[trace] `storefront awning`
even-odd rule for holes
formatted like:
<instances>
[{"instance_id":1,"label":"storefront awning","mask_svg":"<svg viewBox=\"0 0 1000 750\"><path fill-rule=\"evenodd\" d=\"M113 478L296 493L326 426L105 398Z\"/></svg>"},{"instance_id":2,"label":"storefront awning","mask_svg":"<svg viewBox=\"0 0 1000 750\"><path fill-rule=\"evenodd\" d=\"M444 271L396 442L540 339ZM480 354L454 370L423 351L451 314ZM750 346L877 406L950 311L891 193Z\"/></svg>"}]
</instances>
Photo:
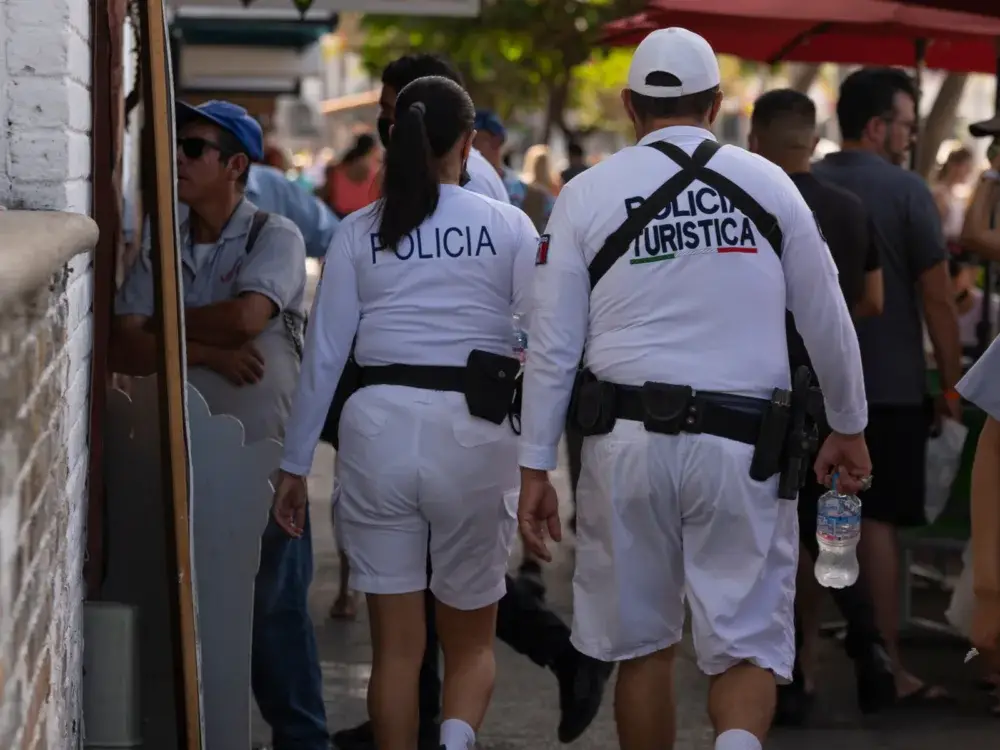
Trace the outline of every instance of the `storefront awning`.
<instances>
[{"instance_id":1,"label":"storefront awning","mask_svg":"<svg viewBox=\"0 0 1000 750\"><path fill-rule=\"evenodd\" d=\"M184 44L255 47L276 47L300 50L317 43L323 35L335 30L338 16L334 15L322 20L299 20L295 19L281 20L254 18L249 14L245 18L191 16L178 12L171 24L172 31L180 34Z\"/></svg>"}]
</instances>

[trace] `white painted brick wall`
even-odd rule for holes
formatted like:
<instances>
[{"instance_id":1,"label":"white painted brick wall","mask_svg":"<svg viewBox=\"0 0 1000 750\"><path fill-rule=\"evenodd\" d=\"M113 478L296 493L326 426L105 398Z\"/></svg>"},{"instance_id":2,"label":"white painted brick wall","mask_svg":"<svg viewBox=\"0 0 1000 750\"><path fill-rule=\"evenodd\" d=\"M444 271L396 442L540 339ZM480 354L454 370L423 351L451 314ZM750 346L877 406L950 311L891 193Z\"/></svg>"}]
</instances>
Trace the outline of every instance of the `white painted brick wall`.
<instances>
[{"instance_id":1,"label":"white painted brick wall","mask_svg":"<svg viewBox=\"0 0 1000 750\"><path fill-rule=\"evenodd\" d=\"M25 398L12 411L0 411L0 750L74 750L82 741L82 567L85 548L93 278L90 254L77 257L59 273L50 291L43 291L38 309L15 310L0 316L0 385L10 394L21 385ZM90 0L0 0L0 205L22 209L49 209L91 213Z\"/></svg>"}]
</instances>

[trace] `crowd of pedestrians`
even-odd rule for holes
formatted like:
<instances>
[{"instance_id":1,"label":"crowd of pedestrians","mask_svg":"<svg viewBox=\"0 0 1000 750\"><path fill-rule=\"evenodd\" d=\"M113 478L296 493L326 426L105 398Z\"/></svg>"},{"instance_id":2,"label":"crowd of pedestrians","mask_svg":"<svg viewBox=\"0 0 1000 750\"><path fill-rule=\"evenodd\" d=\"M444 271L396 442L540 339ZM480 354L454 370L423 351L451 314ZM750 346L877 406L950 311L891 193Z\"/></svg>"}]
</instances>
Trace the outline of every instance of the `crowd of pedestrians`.
<instances>
[{"instance_id":1,"label":"crowd of pedestrians","mask_svg":"<svg viewBox=\"0 0 1000 750\"><path fill-rule=\"evenodd\" d=\"M495 637L553 673L560 706L559 741L571 742L587 730L617 663L616 718L623 750L672 747L671 685L674 650L690 605L699 667L713 679L708 704L719 750L760 750L771 724L801 724L816 699L818 589L815 578L817 500L834 479L862 498L861 579L833 596L847 623L846 653L855 663L859 708L866 713L949 705L953 697L904 665L899 646L900 531L924 525L926 445L945 419L962 423L969 402L987 412L973 478L973 560L977 603L970 637L983 653L984 682L1000 702L1000 482L995 475L1000 445L1000 350L994 345L1000 296L976 284L974 262L1000 259L1000 154L982 174L966 148L951 153L931 184L904 168L916 141L916 90L904 71L864 68L845 78L836 104L842 149L816 162L817 112L808 96L788 89L766 92L755 104L747 148L718 144L710 131L723 99L716 57L705 40L680 28L652 33L635 52L623 101L639 143L595 164L575 142L560 172L546 144L527 148L520 173L509 167L508 129L496 113L475 108L458 73L442 58L408 54L384 69L378 124L332 164L315 196L288 181L253 117L227 101L178 107L178 191L189 377L215 411L240 417L249 440L271 437L286 443L271 518L264 536L254 611L253 692L278 750L316 750L329 746L320 671L306 599L313 571L306 477L329 415L339 430L333 524L342 553L341 589L330 616L354 618L357 590L366 595L374 658L368 701L370 722L332 734L340 749L473 748L493 687ZM771 400L800 366L811 367L826 400L815 473L803 481L796 505L777 499L779 466L762 478L750 477ZM116 373L138 377L156 371L149 247L134 237L135 255L118 295L111 358ZM569 447L577 550L572 631L545 603L544 563L562 532L549 476L561 440ZM306 256L324 259L323 277L308 322L303 307ZM511 316L527 320L527 366L512 354ZM516 529L526 553L516 577L506 573ZM979 125L974 134L1000 136L996 121ZM940 386L928 396L928 361ZM523 386L523 414L510 407Z\"/></svg>"}]
</instances>

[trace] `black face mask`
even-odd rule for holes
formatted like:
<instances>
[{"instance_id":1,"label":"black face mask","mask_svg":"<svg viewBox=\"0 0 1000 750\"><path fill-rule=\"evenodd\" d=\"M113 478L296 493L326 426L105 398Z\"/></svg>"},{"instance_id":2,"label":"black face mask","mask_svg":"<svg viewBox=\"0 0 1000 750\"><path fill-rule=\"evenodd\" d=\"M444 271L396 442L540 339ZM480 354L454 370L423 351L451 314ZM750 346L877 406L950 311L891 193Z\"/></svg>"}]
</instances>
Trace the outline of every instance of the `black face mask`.
<instances>
[{"instance_id":1,"label":"black face mask","mask_svg":"<svg viewBox=\"0 0 1000 750\"><path fill-rule=\"evenodd\" d=\"M378 117L376 123L379 137L384 148L388 148L390 137L390 130L394 122L389 117Z\"/></svg>"}]
</instances>

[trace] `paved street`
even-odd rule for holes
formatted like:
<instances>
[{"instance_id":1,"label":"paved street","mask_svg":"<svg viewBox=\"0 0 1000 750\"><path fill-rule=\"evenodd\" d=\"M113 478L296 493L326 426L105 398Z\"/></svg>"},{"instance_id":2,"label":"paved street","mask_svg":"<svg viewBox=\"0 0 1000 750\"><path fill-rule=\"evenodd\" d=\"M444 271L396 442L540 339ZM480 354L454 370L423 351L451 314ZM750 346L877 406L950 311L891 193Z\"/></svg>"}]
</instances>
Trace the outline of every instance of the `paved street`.
<instances>
[{"instance_id":1,"label":"paved street","mask_svg":"<svg viewBox=\"0 0 1000 750\"><path fill-rule=\"evenodd\" d=\"M985 701L971 689L972 669L961 664L965 648L960 644L918 642L908 647L908 662L922 676L944 685L960 699L957 707L946 711L898 714L864 722L854 708L853 673L841 650L831 642L824 653L820 701L808 729L774 733L766 750L938 750L948 746L980 750L1000 747L1000 720L985 717ZM333 462L333 450L324 445L318 450L310 482L316 574L311 597L312 614L319 638L329 723L334 731L365 719L365 693L369 670L370 652L364 611L353 624L328 620L327 611L337 592L337 556L329 520L329 501ZM543 750L559 746L554 734L559 715L555 679L502 644L498 646L498 680L495 695L479 741L484 750ZM690 644L685 642L678 664L677 683L679 732L676 750L711 750L714 740L703 708L707 682L695 669ZM572 542L562 544L558 558L546 572L550 602L568 622L571 611ZM594 725L574 746L580 750L616 748L610 692ZM556 472L557 489L564 500L569 497L566 471ZM268 736L265 726L257 720L255 739L264 742ZM940 614L943 603L930 602Z\"/></svg>"}]
</instances>

